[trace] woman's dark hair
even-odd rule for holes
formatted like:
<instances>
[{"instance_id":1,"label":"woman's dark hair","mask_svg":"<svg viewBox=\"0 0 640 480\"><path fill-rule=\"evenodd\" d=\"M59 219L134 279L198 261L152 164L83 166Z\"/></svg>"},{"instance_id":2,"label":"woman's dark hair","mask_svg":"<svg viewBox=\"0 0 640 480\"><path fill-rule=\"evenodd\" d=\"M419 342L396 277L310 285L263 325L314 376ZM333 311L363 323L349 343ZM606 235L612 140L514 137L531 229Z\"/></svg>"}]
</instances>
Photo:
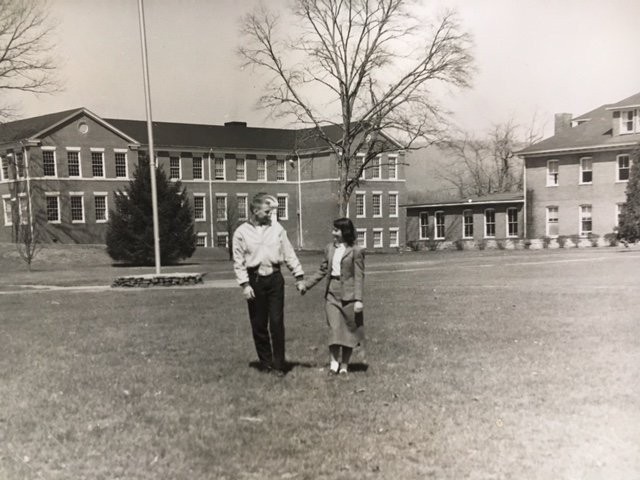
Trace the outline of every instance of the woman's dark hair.
<instances>
[{"instance_id":1,"label":"woman's dark hair","mask_svg":"<svg viewBox=\"0 0 640 480\"><path fill-rule=\"evenodd\" d=\"M333 221L333 225L336 229L340 230L342 234L343 241L350 246L354 245L356 238L356 233L355 228L351 220L347 218L339 218Z\"/></svg>"}]
</instances>

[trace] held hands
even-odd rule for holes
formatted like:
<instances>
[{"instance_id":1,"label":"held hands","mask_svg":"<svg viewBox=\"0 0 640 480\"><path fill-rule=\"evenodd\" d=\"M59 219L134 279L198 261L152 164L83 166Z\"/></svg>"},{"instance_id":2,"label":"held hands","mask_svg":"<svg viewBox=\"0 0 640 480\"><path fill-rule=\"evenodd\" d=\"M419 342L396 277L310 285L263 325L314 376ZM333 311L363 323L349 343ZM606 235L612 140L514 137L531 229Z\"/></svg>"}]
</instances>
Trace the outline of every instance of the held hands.
<instances>
[{"instance_id":1,"label":"held hands","mask_svg":"<svg viewBox=\"0 0 640 480\"><path fill-rule=\"evenodd\" d=\"M253 288L249 285L248 285L243 288L243 294L246 300L251 300L255 298L255 294Z\"/></svg>"},{"instance_id":2,"label":"held hands","mask_svg":"<svg viewBox=\"0 0 640 480\"><path fill-rule=\"evenodd\" d=\"M307 288L304 282L297 282L296 285L296 287L300 294L303 295L306 293L307 289Z\"/></svg>"},{"instance_id":3,"label":"held hands","mask_svg":"<svg viewBox=\"0 0 640 480\"><path fill-rule=\"evenodd\" d=\"M356 301L354 307L354 312L359 313L363 311L364 306L362 301Z\"/></svg>"}]
</instances>

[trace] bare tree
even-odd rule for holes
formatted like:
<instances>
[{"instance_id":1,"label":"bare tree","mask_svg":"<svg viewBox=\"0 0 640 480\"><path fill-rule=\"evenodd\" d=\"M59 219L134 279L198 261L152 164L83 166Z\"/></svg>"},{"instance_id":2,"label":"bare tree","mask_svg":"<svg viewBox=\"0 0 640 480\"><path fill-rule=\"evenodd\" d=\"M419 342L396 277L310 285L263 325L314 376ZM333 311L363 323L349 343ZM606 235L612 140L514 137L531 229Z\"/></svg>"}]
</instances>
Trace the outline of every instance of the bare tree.
<instances>
[{"instance_id":1,"label":"bare tree","mask_svg":"<svg viewBox=\"0 0 640 480\"><path fill-rule=\"evenodd\" d=\"M263 6L244 17L243 30L246 42L239 52L248 65L261 67L272 75L260 102L261 106L270 109L273 115L288 118L308 126L335 157L339 167L340 194L339 201L340 212L344 215L351 194L358 184L362 172L381 153L401 148L408 149L418 143L432 141L443 127L444 113L432 96L437 85L468 86L472 69L471 40L461 29L453 12L447 12L431 27L408 12L409 0L293 0L292 19L287 18L288 38L281 36L279 17ZM355 161L358 153L365 154L361 161ZM323 99L315 102L309 98L314 96ZM397 142L390 141L389 136L396 138Z\"/></svg>"},{"instance_id":2,"label":"bare tree","mask_svg":"<svg viewBox=\"0 0 640 480\"><path fill-rule=\"evenodd\" d=\"M13 90L36 93L49 93L58 89L53 74L56 68L54 59L51 55L51 44L49 43L51 28L48 23L44 2L37 0L0 0L0 90L9 91ZM0 118L8 116L10 112L9 106L0 105Z\"/></svg>"},{"instance_id":3,"label":"bare tree","mask_svg":"<svg viewBox=\"0 0 640 480\"><path fill-rule=\"evenodd\" d=\"M516 155L517 151L541 139L541 135L535 126L535 122L525 131L512 120L495 125L483 137L478 137L471 133L462 131L456 135L440 140L437 145L447 154L439 169L439 177L454 186L460 198L518 191L523 188L522 161Z\"/></svg>"}]
</instances>

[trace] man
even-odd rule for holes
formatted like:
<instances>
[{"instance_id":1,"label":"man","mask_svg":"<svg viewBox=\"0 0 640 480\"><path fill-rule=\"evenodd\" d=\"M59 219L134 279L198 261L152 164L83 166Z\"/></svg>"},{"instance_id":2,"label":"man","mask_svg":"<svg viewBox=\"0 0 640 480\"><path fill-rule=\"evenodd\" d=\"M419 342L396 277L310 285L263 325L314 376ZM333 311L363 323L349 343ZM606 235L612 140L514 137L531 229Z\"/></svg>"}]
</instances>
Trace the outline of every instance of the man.
<instances>
[{"instance_id":1,"label":"man","mask_svg":"<svg viewBox=\"0 0 640 480\"><path fill-rule=\"evenodd\" d=\"M271 215L274 205L277 210L277 199L265 193L257 193L250 202L251 218L237 228L233 236L233 247L234 269L237 280L247 301L253 337L259 361L259 368L263 371L275 371L280 377L286 372L285 355L284 304L284 280L280 270L281 264L285 264L293 274L299 291L305 291L303 271L299 261L283 227L278 223L272 221Z\"/></svg>"}]
</instances>

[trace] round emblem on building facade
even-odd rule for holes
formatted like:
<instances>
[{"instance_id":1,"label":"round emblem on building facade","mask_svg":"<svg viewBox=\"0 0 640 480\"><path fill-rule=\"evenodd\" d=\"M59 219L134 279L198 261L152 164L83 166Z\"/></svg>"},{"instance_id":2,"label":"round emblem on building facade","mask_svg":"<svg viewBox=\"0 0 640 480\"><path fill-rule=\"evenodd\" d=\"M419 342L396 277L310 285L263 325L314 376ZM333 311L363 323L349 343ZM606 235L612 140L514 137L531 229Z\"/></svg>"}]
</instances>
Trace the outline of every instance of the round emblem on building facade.
<instances>
[{"instance_id":1,"label":"round emblem on building facade","mask_svg":"<svg viewBox=\"0 0 640 480\"><path fill-rule=\"evenodd\" d=\"M79 122L78 127L78 129L81 134L85 134L88 133L89 129L89 127L87 123L85 122Z\"/></svg>"}]
</instances>

